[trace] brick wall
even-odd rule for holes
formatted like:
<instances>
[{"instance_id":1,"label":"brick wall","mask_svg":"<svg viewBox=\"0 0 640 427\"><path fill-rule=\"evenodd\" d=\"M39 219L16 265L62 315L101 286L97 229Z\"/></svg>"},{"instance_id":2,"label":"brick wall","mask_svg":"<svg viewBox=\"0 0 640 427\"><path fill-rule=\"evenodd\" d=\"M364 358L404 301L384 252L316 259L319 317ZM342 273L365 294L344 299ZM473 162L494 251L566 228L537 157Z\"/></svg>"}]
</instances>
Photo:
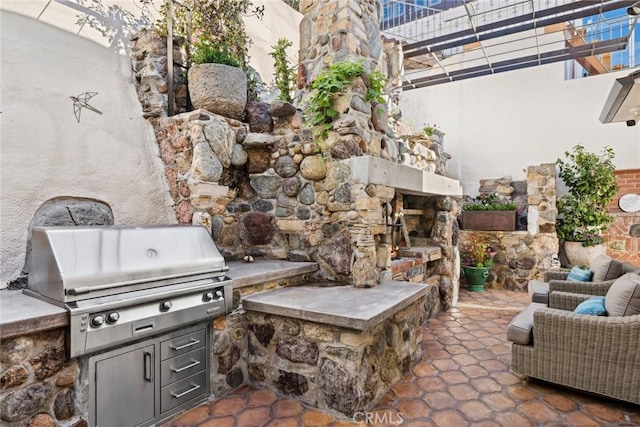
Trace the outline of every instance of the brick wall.
<instances>
[{"instance_id":1,"label":"brick wall","mask_svg":"<svg viewBox=\"0 0 640 427\"><path fill-rule=\"evenodd\" d=\"M630 234L630 229L633 224L640 224L640 212L630 213L623 212L618 206L618 202L621 196L625 194L632 193L640 194L640 169L632 169L628 170L615 171L618 178L619 191L608 206L608 212L615 217L611 227L604 236L607 244L607 253L613 257L622 260L640 264L640 237L632 237Z\"/></svg>"}]
</instances>

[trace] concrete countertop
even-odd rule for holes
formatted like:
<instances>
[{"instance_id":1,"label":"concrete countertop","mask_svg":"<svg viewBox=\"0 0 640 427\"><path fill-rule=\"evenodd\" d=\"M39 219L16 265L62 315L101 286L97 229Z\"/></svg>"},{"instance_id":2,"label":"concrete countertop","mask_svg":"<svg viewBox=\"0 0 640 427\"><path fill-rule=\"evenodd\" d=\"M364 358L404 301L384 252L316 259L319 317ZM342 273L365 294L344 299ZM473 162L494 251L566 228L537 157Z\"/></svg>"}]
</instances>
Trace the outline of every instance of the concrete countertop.
<instances>
[{"instance_id":1,"label":"concrete countertop","mask_svg":"<svg viewBox=\"0 0 640 427\"><path fill-rule=\"evenodd\" d=\"M342 286L330 286L331 282L320 282L291 287L281 288L266 292L249 295L242 299L243 308L248 311L255 311L300 319L364 331L369 330L382 321L406 307L426 294L428 289L427 285L401 281L403 282L388 282L372 288L356 288L350 285Z\"/></svg>"},{"instance_id":2,"label":"concrete countertop","mask_svg":"<svg viewBox=\"0 0 640 427\"><path fill-rule=\"evenodd\" d=\"M6 338L34 333L40 331L62 327L68 325L69 317L66 309L25 294L18 290L0 290L0 338ZM232 262L226 263L230 268L226 275L234 279L234 288L238 288L313 272L318 269L318 264L313 262L292 262L280 260L259 260L252 263L238 262Z\"/></svg>"}]
</instances>

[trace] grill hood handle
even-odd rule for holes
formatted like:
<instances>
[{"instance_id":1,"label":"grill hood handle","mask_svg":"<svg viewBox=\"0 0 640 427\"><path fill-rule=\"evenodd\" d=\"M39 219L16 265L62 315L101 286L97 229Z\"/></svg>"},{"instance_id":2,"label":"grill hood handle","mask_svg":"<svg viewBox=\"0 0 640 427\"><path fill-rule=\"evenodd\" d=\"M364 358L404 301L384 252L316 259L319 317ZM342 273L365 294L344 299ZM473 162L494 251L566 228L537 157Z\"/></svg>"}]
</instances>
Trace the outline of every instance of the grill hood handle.
<instances>
[{"instance_id":1,"label":"grill hood handle","mask_svg":"<svg viewBox=\"0 0 640 427\"><path fill-rule=\"evenodd\" d=\"M85 286L70 288L65 291L66 294L75 296L98 291L114 289L120 287L152 281L157 281L182 277L186 278L202 274L225 272L229 270L229 266L225 266L219 269L205 271L199 272L195 272L187 276L183 274L177 274L161 276L157 276L150 280L148 278L123 282L108 283L108 284L92 286Z\"/></svg>"}]
</instances>

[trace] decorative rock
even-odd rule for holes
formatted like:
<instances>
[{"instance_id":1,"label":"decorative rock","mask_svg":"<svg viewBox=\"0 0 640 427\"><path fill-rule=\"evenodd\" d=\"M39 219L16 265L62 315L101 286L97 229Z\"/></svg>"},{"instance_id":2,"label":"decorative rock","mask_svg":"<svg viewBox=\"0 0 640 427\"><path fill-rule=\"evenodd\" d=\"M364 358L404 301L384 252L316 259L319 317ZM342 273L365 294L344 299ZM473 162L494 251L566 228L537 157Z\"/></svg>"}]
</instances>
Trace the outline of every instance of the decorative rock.
<instances>
[{"instance_id":1,"label":"decorative rock","mask_svg":"<svg viewBox=\"0 0 640 427\"><path fill-rule=\"evenodd\" d=\"M290 216L293 215L293 209L291 208L277 207L274 212L276 217L281 218L285 218Z\"/></svg>"},{"instance_id":2,"label":"decorative rock","mask_svg":"<svg viewBox=\"0 0 640 427\"><path fill-rule=\"evenodd\" d=\"M299 207L296 211L296 217L301 220L306 220L310 219L310 212L309 208L303 207Z\"/></svg>"},{"instance_id":3,"label":"decorative rock","mask_svg":"<svg viewBox=\"0 0 640 427\"><path fill-rule=\"evenodd\" d=\"M63 420L71 418L74 414L75 410L74 409L76 395L75 394L75 390L72 388L66 388L57 394L54 401L54 411L55 417L59 420Z\"/></svg>"},{"instance_id":4,"label":"decorative rock","mask_svg":"<svg viewBox=\"0 0 640 427\"><path fill-rule=\"evenodd\" d=\"M270 324L250 324L248 328L254 335L263 347L267 347L269 344L275 332L275 327Z\"/></svg>"},{"instance_id":5,"label":"decorative rock","mask_svg":"<svg viewBox=\"0 0 640 427\"><path fill-rule=\"evenodd\" d=\"M288 155L286 155L277 159L275 166L276 173L282 177L286 178L292 177L297 173L299 168L298 164L294 161L292 157Z\"/></svg>"},{"instance_id":6,"label":"decorative rock","mask_svg":"<svg viewBox=\"0 0 640 427\"><path fill-rule=\"evenodd\" d=\"M284 180L282 185L283 191L287 196L294 197L299 193L301 184L299 179L296 177L289 177Z\"/></svg>"},{"instance_id":7,"label":"decorative rock","mask_svg":"<svg viewBox=\"0 0 640 427\"><path fill-rule=\"evenodd\" d=\"M234 144L231 155L231 164L234 166L241 166L247 163L248 159L248 155L246 151L241 144Z\"/></svg>"},{"instance_id":8,"label":"decorative rock","mask_svg":"<svg viewBox=\"0 0 640 427\"><path fill-rule=\"evenodd\" d=\"M246 136L242 144L245 148L250 147L264 147L268 146L277 145L280 140L280 136L271 135L258 133L250 133L246 135Z\"/></svg>"},{"instance_id":9,"label":"decorative rock","mask_svg":"<svg viewBox=\"0 0 640 427\"><path fill-rule=\"evenodd\" d=\"M279 369L279 376L276 385L278 391L286 395L293 396L300 396L308 391L308 383L306 377L297 373L289 372Z\"/></svg>"},{"instance_id":10,"label":"decorative rock","mask_svg":"<svg viewBox=\"0 0 640 427\"><path fill-rule=\"evenodd\" d=\"M313 189L313 187L310 183L306 183L303 187L300 193L299 199L302 204L309 205L313 204L315 200L315 193Z\"/></svg>"},{"instance_id":11,"label":"decorative rock","mask_svg":"<svg viewBox=\"0 0 640 427\"><path fill-rule=\"evenodd\" d=\"M638 224L632 224L629 229L629 236L632 237L640 237L640 223Z\"/></svg>"},{"instance_id":12,"label":"decorative rock","mask_svg":"<svg viewBox=\"0 0 640 427\"><path fill-rule=\"evenodd\" d=\"M352 254L352 250L349 238L342 234L340 234L325 245L321 246L318 251L318 255L332 267L338 274L349 274Z\"/></svg>"},{"instance_id":13,"label":"decorative rock","mask_svg":"<svg viewBox=\"0 0 640 427\"><path fill-rule=\"evenodd\" d=\"M319 354L318 346L314 343L312 343L300 338L289 338L279 340L276 345L276 353L281 357L295 363L304 363L313 366L317 363Z\"/></svg>"},{"instance_id":14,"label":"decorative rock","mask_svg":"<svg viewBox=\"0 0 640 427\"><path fill-rule=\"evenodd\" d=\"M235 388L240 386L240 385L244 383L244 376L242 370L239 368L234 368L227 376L226 382L231 388Z\"/></svg>"},{"instance_id":15,"label":"decorative rock","mask_svg":"<svg viewBox=\"0 0 640 427\"><path fill-rule=\"evenodd\" d=\"M17 337L3 340L0 349L0 361L4 364L10 365L18 363L24 360L28 355L33 347L33 343L32 339L26 336L19 336Z\"/></svg>"},{"instance_id":16,"label":"decorative rock","mask_svg":"<svg viewBox=\"0 0 640 427\"><path fill-rule=\"evenodd\" d=\"M40 380L50 377L60 370L66 362L66 357L64 348L47 348L30 360L33 369L35 377Z\"/></svg>"},{"instance_id":17,"label":"decorative rock","mask_svg":"<svg viewBox=\"0 0 640 427\"><path fill-rule=\"evenodd\" d=\"M260 213L250 213L245 216L243 221L246 237L251 244L266 244L270 242L275 232L275 227L273 223L273 216Z\"/></svg>"},{"instance_id":18,"label":"decorative rock","mask_svg":"<svg viewBox=\"0 0 640 427\"><path fill-rule=\"evenodd\" d=\"M55 427L55 420L48 414L37 414L36 416L32 417L26 427Z\"/></svg>"},{"instance_id":19,"label":"decorative rock","mask_svg":"<svg viewBox=\"0 0 640 427\"><path fill-rule=\"evenodd\" d=\"M250 177L250 185L262 199L266 199L275 198L278 190L283 182L282 178L278 176L268 175L259 175Z\"/></svg>"},{"instance_id":20,"label":"decorative rock","mask_svg":"<svg viewBox=\"0 0 640 427\"><path fill-rule=\"evenodd\" d=\"M362 156L363 153L361 146L353 140L342 140L334 145L331 151L332 156L337 159L347 159L353 157Z\"/></svg>"},{"instance_id":21,"label":"decorative rock","mask_svg":"<svg viewBox=\"0 0 640 427\"><path fill-rule=\"evenodd\" d=\"M176 217L179 224L191 224L192 222L193 208L189 200L183 200L179 202L175 209L176 211Z\"/></svg>"},{"instance_id":22,"label":"decorative rock","mask_svg":"<svg viewBox=\"0 0 640 427\"><path fill-rule=\"evenodd\" d=\"M324 396L328 406L350 416L362 408L363 403L361 400L365 394L358 386L357 378L352 374L335 362L329 359L325 359L320 368L320 374L318 378L318 385Z\"/></svg>"},{"instance_id":23,"label":"decorative rock","mask_svg":"<svg viewBox=\"0 0 640 427\"><path fill-rule=\"evenodd\" d=\"M353 96L351 100L351 106L354 110L359 111L366 114L370 114L371 112L371 105L359 96Z\"/></svg>"},{"instance_id":24,"label":"decorative rock","mask_svg":"<svg viewBox=\"0 0 640 427\"><path fill-rule=\"evenodd\" d=\"M244 71L238 68L222 64L205 63L192 65L188 72L189 92L193 106L217 114L239 120L243 117L247 100L247 77Z\"/></svg>"},{"instance_id":25,"label":"decorative rock","mask_svg":"<svg viewBox=\"0 0 640 427\"><path fill-rule=\"evenodd\" d=\"M198 143L193 148L193 152L192 173L194 177L202 181L209 182L218 182L219 179L223 171L223 166L213 152L210 146L206 143Z\"/></svg>"},{"instance_id":26,"label":"decorative rock","mask_svg":"<svg viewBox=\"0 0 640 427\"><path fill-rule=\"evenodd\" d=\"M240 358L240 349L236 344L232 343L228 350L228 351L217 357L218 367L217 374L228 374L236 363Z\"/></svg>"},{"instance_id":27,"label":"decorative rock","mask_svg":"<svg viewBox=\"0 0 640 427\"><path fill-rule=\"evenodd\" d=\"M270 160L271 154L269 148L262 148L250 147L246 149L247 155L248 171L250 174L254 174L263 173L268 170L270 164Z\"/></svg>"},{"instance_id":28,"label":"decorative rock","mask_svg":"<svg viewBox=\"0 0 640 427\"><path fill-rule=\"evenodd\" d=\"M349 183L345 183L340 186L335 190L333 194L335 202L338 203L350 203L351 201L351 196L350 185Z\"/></svg>"},{"instance_id":29,"label":"decorative rock","mask_svg":"<svg viewBox=\"0 0 640 427\"><path fill-rule=\"evenodd\" d=\"M304 178L313 181L317 181L321 180L325 178L327 173L327 166L325 160L320 156L316 155L307 157L300 163L300 172Z\"/></svg>"},{"instance_id":30,"label":"decorative rock","mask_svg":"<svg viewBox=\"0 0 640 427\"><path fill-rule=\"evenodd\" d=\"M297 201L295 198L291 197L288 196L283 193L279 193L277 197L276 204L281 207L290 208L295 208L297 205Z\"/></svg>"},{"instance_id":31,"label":"decorative rock","mask_svg":"<svg viewBox=\"0 0 640 427\"><path fill-rule=\"evenodd\" d=\"M0 419L11 422L20 420L38 411L51 394L51 385L45 382L38 382L22 389L5 395L0 405Z\"/></svg>"},{"instance_id":32,"label":"decorative rock","mask_svg":"<svg viewBox=\"0 0 640 427\"><path fill-rule=\"evenodd\" d=\"M256 199L252 204L253 209L260 212L268 212L272 210L274 208L272 203L268 201L260 199Z\"/></svg>"},{"instance_id":33,"label":"decorative rock","mask_svg":"<svg viewBox=\"0 0 640 427\"><path fill-rule=\"evenodd\" d=\"M276 100L271 103L271 115L274 117L285 117L290 116L296 113L296 107L288 102L280 100Z\"/></svg>"},{"instance_id":34,"label":"decorative rock","mask_svg":"<svg viewBox=\"0 0 640 427\"><path fill-rule=\"evenodd\" d=\"M247 103L246 110L245 120L249 123L250 131L253 132L269 133L273 131L273 121L271 117L272 113L268 103L256 101L251 101Z\"/></svg>"},{"instance_id":35,"label":"decorative rock","mask_svg":"<svg viewBox=\"0 0 640 427\"><path fill-rule=\"evenodd\" d=\"M0 378L0 389L4 390L10 388L18 386L22 384L27 380L28 376L28 372L22 366L16 365L17 366L12 366L4 372Z\"/></svg>"}]
</instances>

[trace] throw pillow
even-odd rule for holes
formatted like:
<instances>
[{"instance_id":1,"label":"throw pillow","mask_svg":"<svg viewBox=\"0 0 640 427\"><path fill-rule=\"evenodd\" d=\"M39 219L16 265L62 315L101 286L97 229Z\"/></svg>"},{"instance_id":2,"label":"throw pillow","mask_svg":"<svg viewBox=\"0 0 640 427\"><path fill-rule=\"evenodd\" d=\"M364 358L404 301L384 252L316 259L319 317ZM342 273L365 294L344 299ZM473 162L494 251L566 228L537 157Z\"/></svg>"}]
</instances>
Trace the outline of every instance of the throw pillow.
<instances>
[{"instance_id":1,"label":"throw pillow","mask_svg":"<svg viewBox=\"0 0 640 427\"><path fill-rule=\"evenodd\" d=\"M592 281L597 282L616 279L622 275L622 263L606 255L599 255L590 263L590 270L593 271Z\"/></svg>"},{"instance_id":2,"label":"throw pillow","mask_svg":"<svg viewBox=\"0 0 640 427\"><path fill-rule=\"evenodd\" d=\"M587 269L583 269L579 267L575 266L570 271L566 279L568 281L572 281L587 282L591 281L592 275L593 277L593 272Z\"/></svg>"},{"instance_id":3,"label":"throw pillow","mask_svg":"<svg viewBox=\"0 0 640 427\"><path fill-rule=\"evenodd\" d=\"M627 273L614 281L607 293L605 299L605 306L609 316L628 316L640 314L640 275L633 273Z\"/></svg>"},{"instance_id":4,"label":"throw pillow","mask_svg":"<svg viewBox=\"0 0 640 427\"><path fill-rule=\"evenodd\" d=\"M605 306L605 297L599 296L590 298L582 302L575 308L574 312L575 314L592 315L598 315L596 316L606 315L607 312Z\"/></svg>"}]
</instances>

